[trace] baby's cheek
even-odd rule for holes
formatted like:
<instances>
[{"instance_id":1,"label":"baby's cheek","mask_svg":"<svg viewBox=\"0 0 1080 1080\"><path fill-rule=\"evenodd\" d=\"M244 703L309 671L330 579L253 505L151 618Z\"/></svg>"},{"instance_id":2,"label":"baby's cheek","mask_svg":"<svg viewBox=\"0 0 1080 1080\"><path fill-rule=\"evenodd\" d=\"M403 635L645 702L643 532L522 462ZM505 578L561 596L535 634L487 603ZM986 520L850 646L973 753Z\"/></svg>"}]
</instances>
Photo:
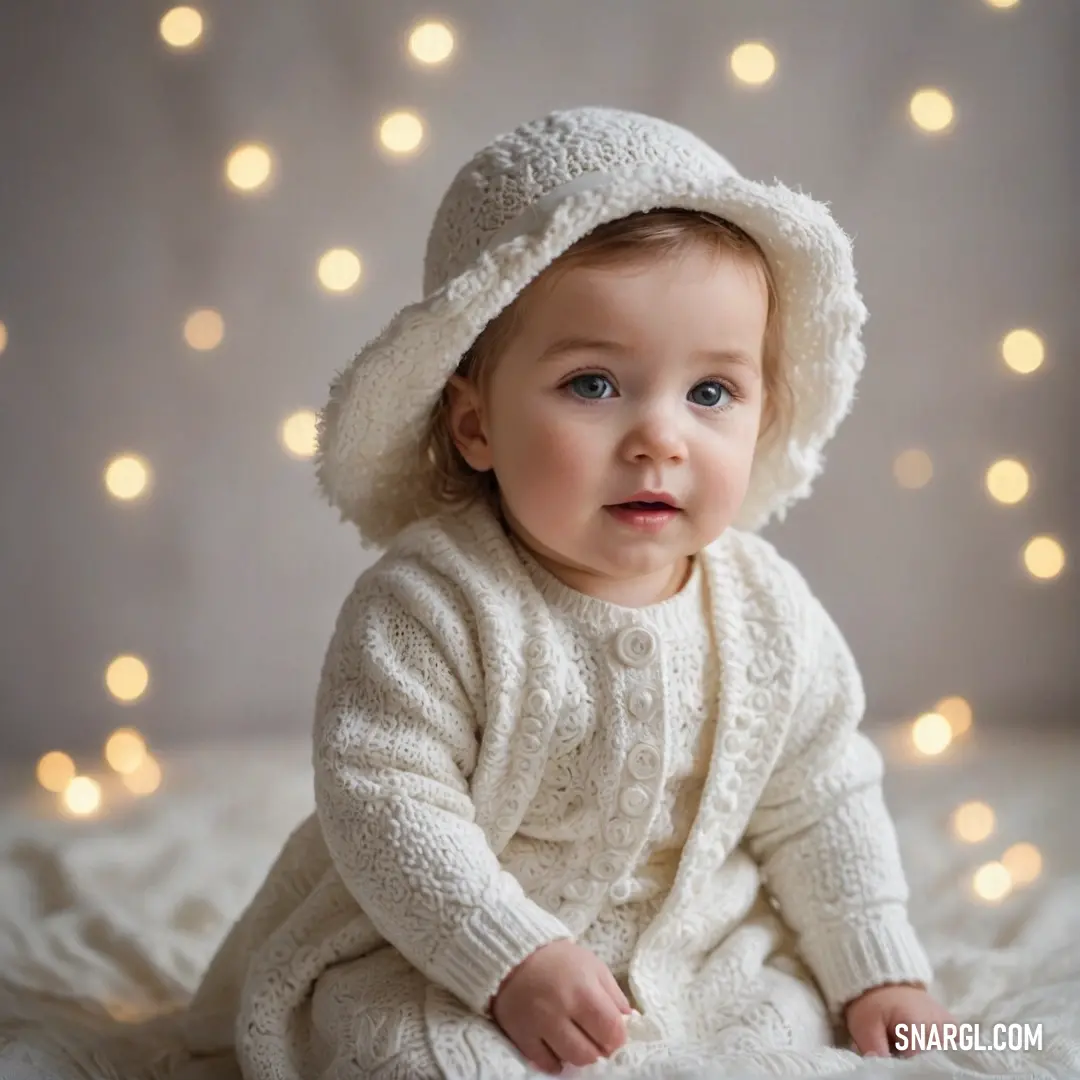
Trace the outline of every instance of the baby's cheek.
<instances>
[{"instance_id":1,"label":"baby's cheek","mask_svg":"<svg viewBox=\"0 0 1080 1080\"><path fill-rule=\"evenodd\" d=\"M722 490L733 496L741 497L747 487L753 463L753 446L745 441L733 438L712 448L707 458L707 470L711 474L712 486Z\"/></svg>"},{"instance_id":2,"label":"baby's cheek","mask_svg":"<svg viewBox=\"0 0 1080 1080\"><path fill-rule=\"evenodd\" d=\"M552 425L539 425L529 433L523 449L532 468L548 477L552 484L564 485L568 483L576 486L598 467L599 455L594 444L579 431Z\"/></svg>"}]
</instances>

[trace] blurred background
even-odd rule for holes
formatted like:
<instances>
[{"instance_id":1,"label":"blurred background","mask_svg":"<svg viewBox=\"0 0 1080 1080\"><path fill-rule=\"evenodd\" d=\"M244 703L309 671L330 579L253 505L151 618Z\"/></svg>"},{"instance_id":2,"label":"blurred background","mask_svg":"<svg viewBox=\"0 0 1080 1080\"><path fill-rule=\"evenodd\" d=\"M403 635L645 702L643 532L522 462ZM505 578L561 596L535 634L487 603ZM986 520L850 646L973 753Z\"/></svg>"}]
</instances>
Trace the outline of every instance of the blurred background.
<instances>
[{"instance_id":1,"label":"blurred background","mask_svg":"<svg viewBox=\"0 0 1080 1080\"><path fill-rule=\"evenodd\" d=\"M1080 728L1080 472L1079 347L1080 4L1069 0L454 0L422 6L409 0L200 0L189 8L132 1L6 0L0 12L0 760L32 763L53 750L54 787L104 746L129 774L151 748L301 735L309 728L319 668L340 603L373 558L317 494L312 464L314 421L330 379L400 306L419 297L422 253L432 213L458 166L494 136L556 108L595 103L650 112L695 130L755 180L778 178L825 201L850 235L869 309L868 364L857 406L836 437L814 496L766 534L801 568L846 634L864 670L871 720L911 720L916 749L934 755L975 725L1013 730Z\"/></svg>"}]
</instances>

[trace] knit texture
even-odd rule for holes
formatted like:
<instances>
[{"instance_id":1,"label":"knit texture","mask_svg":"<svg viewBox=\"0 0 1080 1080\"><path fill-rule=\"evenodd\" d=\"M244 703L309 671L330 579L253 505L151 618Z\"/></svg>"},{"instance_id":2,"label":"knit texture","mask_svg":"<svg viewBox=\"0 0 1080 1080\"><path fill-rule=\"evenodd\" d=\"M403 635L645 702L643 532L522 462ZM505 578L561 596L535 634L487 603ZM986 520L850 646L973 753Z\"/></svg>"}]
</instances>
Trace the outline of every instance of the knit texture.
<instances>
[{"instance_id":1,"label":"knit texture","mask_svg":"<svg viewBox=\"0 0 1080 1080\"><path fill-rule=\"evenodd\" d=\"M440 202L427 243L422 299L403 308L334 380L319 422L318 478L324 492L345 518L357 525L364 547L385 547L404 526L438 512L420 450L420 436L449 378L484 327L569 247L603 223L664 206L706 211L738 224L761 245L776 280L785 359L795 407L788 431L759 448L736 526L753 532L806 496L823 466L823 450L850 409L865 357L860 335L868 314L857 288L850 241L823 204L780 183L764 184L741 177L728 160L696 135L662 119L622 110L587 107L554 112L495 139L460 169Z\"/></svg>"},{"instance_id":2,"label":"knit texture","mask_svg":"<svg viewBox=\"0 0 1080 1080\"><path fill-rule=\"evenodd\" d=\"M464 513L416 523L360 579L343 608L325 661L313 742L317 813L299 828L213 962L192 1006L192 1027L206 1043L234 1039L246 1080L291 1080L324 1075L482 1077L533 1075L486 1011L503 978L537 946L570 937L595 950L621 979L637 1010L619 1062L715 1060L718 1054L766 1056L780 1072L785 1053L833 1068L841 1051L829 1048L837 1012L846 1001L882 981L931 980L930 966L906 914L907 891L895 837L881 794L881 759L858 729L864 693L844 638L795 570L762 538L730 529L700 554L684 590L659 605L631 609L575 592L529 558L481 503Z\"/></svg>"}]
</instances>

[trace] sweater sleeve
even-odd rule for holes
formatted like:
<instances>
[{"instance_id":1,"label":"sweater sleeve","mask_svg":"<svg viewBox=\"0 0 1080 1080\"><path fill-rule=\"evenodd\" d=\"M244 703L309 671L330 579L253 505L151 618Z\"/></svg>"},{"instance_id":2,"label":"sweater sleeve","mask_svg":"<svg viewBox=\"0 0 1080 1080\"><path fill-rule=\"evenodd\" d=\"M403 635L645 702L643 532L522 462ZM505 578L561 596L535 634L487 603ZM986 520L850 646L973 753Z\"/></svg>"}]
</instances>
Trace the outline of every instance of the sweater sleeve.
<instances>
[{"instance_id":1,"label":"sweater sleeve","mask_svg":"<svg viewBox=\"0 0 1080 1080\"><path fill-rule=\"evenodd\" d=\"M762 867L765 883L798 938L801 953L812 970L834 1015L840 1014L846 1004L870 988L889 983L930 983L934 973L907 915L908 894L896 833L882 793L883 763L879 751L858 728L864 709L864 692L857 666L838 628L816 599L809 595L809 685L798 704L777 763L747 829L748 849Z\"/></svg>"},{"instance_id":2,"label":"sweater sleeve","mask_svg":"<svg viewBox=\"0 0 1080 1080\"><path fill-rule=\"evenodd\" d=\"M420 600L378 594L352 598L344 609L324 667L317 710L314 757L317 813L329 852L345 884L380 934L428 978L450 990L477 1013L485 1014L503 979L534 950L555 940L574 936L564 923L527 897L516 878L502 869L476 819L468 781L478 757L477 709L483 707L482 677L460 615L436 591ZM468 669L475 692L471 699L459 674Z\"/></svg>"}]
</instances>

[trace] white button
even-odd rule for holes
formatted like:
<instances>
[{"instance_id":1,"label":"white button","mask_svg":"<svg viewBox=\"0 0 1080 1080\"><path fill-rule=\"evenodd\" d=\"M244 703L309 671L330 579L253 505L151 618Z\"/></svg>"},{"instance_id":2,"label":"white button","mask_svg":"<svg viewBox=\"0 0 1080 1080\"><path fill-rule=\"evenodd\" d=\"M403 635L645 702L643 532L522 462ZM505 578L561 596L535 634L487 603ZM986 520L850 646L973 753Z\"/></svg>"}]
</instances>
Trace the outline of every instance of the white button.
<instances>
[{"instance_id":1,"label":"white button","mask_svg":"<svg viewBox=\"0 0 1080 1080\"><path fill-rule=\"evenodd\" d=\"M624 819L614 819L606 824L604 831L604 836L608 843L615 847L624 848L631 846L634 839L634 829L632 823Z\"/></svg>"},{"instance_id":2,"label":"white button","mask_svg":"<svg viewBox=\"0 0 1080 1080\"><path fill-rule=\"evenodd\" d=\"M642 780L650 779L656 775L660 766L660 755L654 747L644 744L639 744L632 749L628 756L627 764L630 772L636 779Z\"/></svg>"},{"instance_id":3,"label":"white button","mask_svg":"<svg viewBox=\"0 0 1080 1080\"><path fill-rule=\"evenodd\" d=\"M628 666L637 667L645 666L654 658L656 651L656 640L651 631L641 627L629 627L619 632L615 640L615 653L619 660Z\"/></svg>"},{"instance_id":4,"label":"white button","mask_svg":"<svg viewBox=\"0 0 1080 1080\"><path fill-rule=\"evenodd\" d=\"M627 706L630 713L638 720L644 722L651 718L656 712L658 700L658 696L652 688L644 686L636 686L630 692L627 699Z\"/></svg>"},{"instance_id":5,"label":"white button","mask_svg":"<svg viewBox=\"0 0 1080 1080\"><path fill-rule=\"evenodd\" d=\"M625 902L629 897L632 891L632 885L630 881L623 879L612 884L609 891L611 899L619 903Z\"/></svg>"},{"instance_id":6,"label":"white button","mask_svg":"<svg viewBox=\"0 0 1080 1080\"><path fill-rule=\"evenodd\" d=\"M611 881L619 875L621 867L621 861L610 852L602 852L594 856L589 865L590 872L597 878L604 881Z\"/></svg>"},{"instance_id":7,"label":"white button","mask_svg":"<svg viewBox=\"0 0 1080 1080\"><path fill-rule=\"evenodd\" d=\"M650 799L649 791L638 785L634 785L622 790L619 799L619 806L622 811L629 816L634 817L640 816L648 807Z\"/></svg>"}]
</instances>

